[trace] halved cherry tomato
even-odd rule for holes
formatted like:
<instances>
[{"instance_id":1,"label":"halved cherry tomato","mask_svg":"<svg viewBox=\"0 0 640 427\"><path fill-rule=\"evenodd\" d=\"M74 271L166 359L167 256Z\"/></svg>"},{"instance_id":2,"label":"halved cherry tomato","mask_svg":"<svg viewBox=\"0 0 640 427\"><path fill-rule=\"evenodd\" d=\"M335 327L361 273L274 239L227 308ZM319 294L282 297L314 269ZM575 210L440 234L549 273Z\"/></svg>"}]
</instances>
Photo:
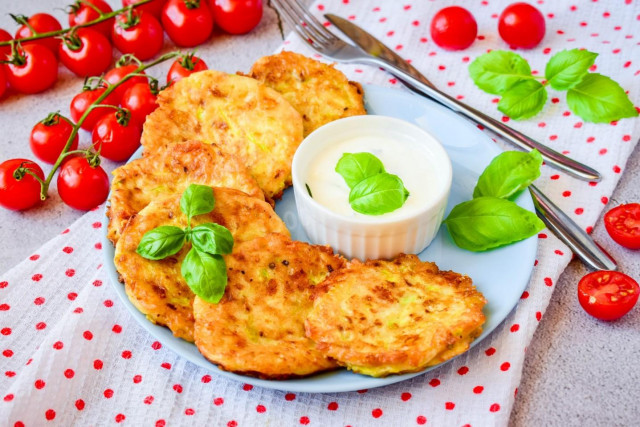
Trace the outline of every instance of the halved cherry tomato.
<instances>
[{"instance_id":1,"label":"halved cherry tomato","mask_svg":"<svg viewBox=\"0 0 640 427\"><path fill-rule=\"evenodd\" d=\"M101 14L97 11L100 10L104 14L112 12L112 8L103 0L76 0L73 4L69 6L69 14L68 18L69 26L71 27L93 21L100 18ZM110 19L86 28L90 28L101 33L106 37L109 38L111 33L111 29L113 25L114 18L110 18Z\"/></svg>"},{"instance_id":2,"label":"halved cherry tomato","mask_svg":"<svg viewBox=\"0 0 640 427\"><path fill-rule=\"evenodd\" d=\"M450 6L442 9L436 13L431 22L430 30L432 39L439 47L449 50L460 50L465 49L473 43L477 35L477 23L473 16L467 9L457 6Z\"/></svg>"},{"instance_id":3,"label":"halved cherry tomato","mask_svg":"<svg viewBox=\"0 0 640 427\"><path fill-rule=\"evenodd\" d=\"M75 74L81 77L100 75L109 67L112 57L112 48L108 39L101 33L90 28L81 28L65 37L60 45L59 56L62 63Z\"/></svg>"},{"instance_id":4,"label":"halved cherry tomato","mask_svg":"<svg viewBox=\"0 0 640 427\"><path fill-rule=\"evenodd\" d=\"M213 16L205 0L168 0L163 9L162 14L162 24L169 37L176 45L188 47L196 46L208 40L211 35L214 24Z\"/></svg>"},{"instance_id":5,"label":"halved cherry tomato","mask_svg":"<svg viewBox=\"0 0 640 427\"><path fill-rule=\"evenodd\" d=\"M582 278L578 284L578 296L580 304L587 313L601 320L614 320L620 318L630 311L637 302L640 291L640 287L634 279L622 273L614 271L598 271L588 274Z\"/></svg>"},{"instance_id":6,"label":"halved cherry tomato","mask_svg":"<svg viewBox=\"0 0 640 427\"><path fill-rule=\"evenodd\" d=\"M54 164L60 155L68 140L73 131L73 127L68 121L61 117L58 113L54 113L36 124L33 128L30 135L30 146L33 153L40 159L50 164ZM78 146L78 136L76 133L69 150L75 150Z\"/></svg>"},{"instance_id":7,"label":"halved cherry tomato","mask_svg":"<svg viewBox=\"0 0 640 427\"><path fill-rule=\"evenodd\" d=\"M5 46L1 46L0 49L0 60L4 60L7 59L7 55L10 55L11 51L11 47L9 45ZM0 28L0 42L3 42L12 40L13 38L10 33L9 33L3 29Z\"/></svg>"},{"instance_id":8,"label":"halved cherry tomato","mask_svg":"<svg viewBox=\"0 0 640 427\"><path fill-rule=\"evenodd\" d=\"M109 181L107 175L101 166L92 166L85 157L72 157L64 162L60 168L57 183L58 192L64 203L73 208L80 210L89 210L101 204L106 200L109 190Z\"/></svg>"},{"instance_id":9,"label":"halved cherry tomato","mask_svg":"<svg viewBox=\"0 0 640 427\"><path fill-rule=\"evenodd\" d=\"M140 127L141 129L148 114L152 113L158 106L156 101L157 97L151 90L149 84L145 82L146 83L138 83L130 87L124 94L121 102L121 106L129 111L131 115L131 121Z\"/></svg>"},{"instance_id":10,"label":"halved cherry tomato","mask_svg":"<svg viewBox=\"0 0 640 427\"><path fill-rule=\"evenodd\" d=\"M52 86L56 82L58 73L58 62L51 50L39 44L31 44L20 47L16 50L17 54L13 59L14 63L6 64L5 69L7 79L12 88L20 92L30 94L42 92Z\"/></svg>"},{"instance_id":11,"label":"halved cherry tomato","mask_svg":"<svg viewBox=\"0 0 640 427\"><path fill-rule=\"evenodd\" d=\"M26 172L27 168L42 180L44 180L44 174L41 168L35 162L25 159L11 159L0 164L0 206L12 210L24 210L33 207L41 201L40 197L41 185L33 176Z\"/></svg>"},{"instance_id":12,"label":"halved cherry tomato","mask_svg":"<svg viewBox=\"0 0 640 427\"><path fill-rule=\"evenodd\" d=\"M114 111L102 117L96 124L92 133L92 143L95 150L102 156L108 159L119 162L126 160L140 147L141 128L133 121L120 111Z\"/></svg>"},{"instance_id":13,"label":"halved cherry tomato","mask_svg":"<svg viewBox=\"0 0 640 427\"><path fill-rule=\"evenodd\" d=\"M119 82L127 75L135 71L139 66L134 64L130 64L114 68L110 70L105 74L104 79L107 82L111 85L113 85ZM133 76L121 85L116 88L113 93L115 98L120 102L122 99L124 94L129 88L138 83L148 83L148 78L141 76ZM143 70L139 74L146 74Z\"/></svg>"},{"instance_id":14,"label":"halved cherry tomato","mask_svg":"<svg viewBox=\"0 0 640 427\"><path fill-rule=\"evenodd\" d=\"M85 112L106 90L106 88L97 88L85 90L74 97L71 102L70 109L72 120L77 123ZM81 125L81 128L87 130L91 131L99 119L106 114L116 110L112 107L97 107L92 110ZM117 106L119 103L113 91L99 104L106 105Z\"/></svg>"},{"instance_id":15,"label":"halved cherry tomato","mask_svg":"<svg viewBox=\"0 0 640 427\"><path fill-rule=\"evenodd\" d=\"M167 83L171 84L196 72L209 69L202 59L191 54L187 54L180 57L174 61L169 70L167 76Z\"/></svg>"},{"instance_id":16,"label":"halved cherry tomato","mask_svg":"<svg viewBox=\"0 0 640 427\"><path fill-rule=\"evenodd\" d=\"M617 206L606 213L604 219L605 228L612 239L619 244L630 249L640 249L640 203L631 203Z\"/></svg>"},{"instance_id":17,"label":"halved cherry tomato","mask_svg":"<svg viewBox=\"0 0 640 427\"><path fill-rule=\"evenodd\" d=\"M530 4L521 2L512 4L505 8L500 16L498 27L499 33L502 39L512 47L528 49L532 48L538 45L544 37L546 28L544 18L540 11Z\"/></svg>"},{"instance_id":18,"label":"halved cherry tomato","mask_svg":"<svg viewBox=\"0 0 640 427\"><path fill-rule=\"evenodd\" d=\"M131 53L141 60L149 59L157 54L162 49L164 38L164 33L162 27L158 21L153 15L142 12L138 12L134 9L129 12L124 13L118 16L112 28L112 39L117 49L124 53Z\"/></svg>"},{"instance_id":19,"label":"halved cherry tomato","mask_svg":"<svg viewBox=\"0 0 640 427\"><path fill-rule=\"evenodd\" d=\"M167 0L154 0L141 6L136 7L137 10L152 14L156 19L160 20L163 7L166 1ZM125 7L139 2L142 0L122 0L123 7Z\"/></svg>"},{"instance_id":20,"label":"halved cherry tomato","mask_svg":"<svg viewBox=\"0 0 640 427\"><path fill-rule=\"evenodd\" d=\"M259 24L263 14L263 7L262 0L209 0L215 23L226 32L232 34L244 34L250 31Z\"/></svg>"},{"instance_id":21,"label":"halved cherry tomato","mask_svg":"<svg viewBox=\"0 0 640 427\"><path fill-rule=\"evenodd\" d=\"M31 28L38 33L44 33L61 30L63 28L54 16L44 13L37 13L30 17L18 16L17 18L19 22L25 22L17 31L15 35L15 39L20 39L29 37L33 35ZM60 40L53 37L46 37L46 38L22 43L23 46L37 44L41 45L47 48L55 55L57 54Z\"/></svg>"}]
</instances>

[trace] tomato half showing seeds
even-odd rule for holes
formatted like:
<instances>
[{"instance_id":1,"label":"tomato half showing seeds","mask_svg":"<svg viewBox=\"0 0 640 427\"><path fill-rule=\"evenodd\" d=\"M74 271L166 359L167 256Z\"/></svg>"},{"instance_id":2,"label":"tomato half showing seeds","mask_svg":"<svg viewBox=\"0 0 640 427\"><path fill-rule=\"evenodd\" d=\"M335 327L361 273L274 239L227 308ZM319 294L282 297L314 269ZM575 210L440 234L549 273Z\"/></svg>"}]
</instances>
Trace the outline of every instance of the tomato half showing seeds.
<instances>
[{"instance_id":1,"label":"tomato half showing seeds","mask_svg":"<svg viewBox=\"0 0 640 427\"><path fill-rule=\"evenodd\" d=\"M25 20L23 16L18 17L18 21L25 21L21 27L17 31L15 35L15 39L21 39L29 37L33 35L31 28L38 33L44 33L56 31L63 29L61 25L56 18L49 14L43 13L37 13ZM37 44L48 48L54 55L57 54L60 41L59 39L52 37L47 37L42 39L27 42L23 42L23 46Z\"/></svg>"},{"instance_id":2,"label":"tomato half showing seeds","mask_svg":"<svg viewBox=\"0 0 640 427\"><path fill-rule=\"evenodd\" d=\"M156 19L160 20L163 7L167 0L154 0L141 6L136 7L137 10L152 14ZM142 0L122 0L123 7L125 7L139 2Z\"/></svg>"},{"instance_id":3,"label":"tomato half showing seeds","mask_svg":"<svg viewBox=\"0 0 640 427\"><path fill-rule=\"evenodd\" d=\"M146 83L138 83L130 87L123 96L121 103L122 107L130 111L131 115L131 121L142 129L145 120L148 114L152 113L158 106L156 101L157 97L151 90L149 84L145 82Z\"/></svg>"},{"instance_id":4,"label":"tomato half showing seeds","mask_svg":"<svg viewBox=\"0 0 640 427\"><path fill-rule=\"evenodd\" d=\"M108 39L101 33L90 28L79 28L76 34L71 34L64 38L59 49L59 56L62 63L71 71L75 74L81 77L100 75L109 67L112 57L112 48Z\"/></svg>"},{"instance_id":5,"label":"tomato half showing seeds","mask_svg":"<svg viewBox=\"0 0 640 427\"><path fill-rule=\"evenodd\" d=\"M637 282L632 278L622 273L614 271L597 271L588 274L582 278L578 284L578 298L581 305L587 313L601 320L614 320L623 316L631 310L636 303L640 292L640 288Z\"/></svg>"},{"instance_id":6,"label":"tomato half showing seeds","mask_svg":"<svg viewBox=\"0 0 640 427\"><path fill-rule=\"evenodd\" d=\"M95 150L102 156L108 159L119 162L126 160L140 147L141 130L139 126L120 112L115 111L105 115L98 121L93 129L92 136L92 143Z\"/></svg>"},{"instance_id":7,"label":"tomato half showing seeds","mask_svg":"<svg viewBox=\"0 0 640 427\"><path fill-rule=\"evenodd\" d=\"M16 91L29 94L39 93L49 88L56 82L58 73L58 61L52 52L47 48L41 45L27 45L17 50L17 55L11 60L14 62L5 65L6 78L9 83Z\"/></svg>"},{"instance_id":8,"label":"tomato half showing seeds","mask_svg":"<svg viewBox=\"0 0 640 427\"><path fill-rule=\"evenodd\" d=\"M112 8L103 0L78 0L69 6L69 14L68 18L69 26L71 27L93 21L99 18L100 14L99 9L104 14L112 12ZM111 29L113 25L114 18L110 18L110 19L86 28L92 29L101 33L106 37L110 37Z\"/></svg>"},{"instance_id":9,"label":"tomato half showing seeds","mask_svg":"<svg viewBox=\"0 0 640 427\"><path fill-rule=\"evenodd\" d=\"M210 7L213 13L215 23L226 32L232 34L244 34L250 31L260 23L263 13L263 4L262 0L209 0Z\"/></svg>"},{"instance_id":10,"label":"tomato half showing seeds","mask_svg":"<svg viewBox=\"0 0 640 427\"><path fill-rule=\"evenodd\" d=\"M64 203L73 208L80 210L89 210L101 204L106 200L109 190L109 181L106 173L101 166L91 166L85 157L73 157L63 163L60 169L57 181L58 192Z\"/></svg>"},{"instance_id":11,"label":"tomato half showing seeds","mask_svg":"<svg viewBox=\"0 0 640 427\"><path fill-rule=\"evenodd\" d=\"M83 91L75 96L71 101L70 110L72 120L77 123L90 106L107 90L104 88L97 88ZM81 125L81 128L87 130L91 131L99 119L107 113L114 111L113 107L97 107L92 110ZM104 105L117 106L119 103L113 91L99 104Z\"/></svg>"},{"instance_id":12,"label":"tomato half showing seeds","mask_svg":"<svg viewBox=\"0 0 640 427\"><path fill-rule=\"evenodd\" d=\"M73 127L69 122L62 118L56 113L37 123L33 128L30 135L30 146L33 153L40 159L50 164L54 164L60 155L68 140L73 131ZM69 150L77 150L79 137L76 133Z\"/></svg>"},{"instance_id":13,"label":"tomato half showing seeds","mask_svg":"<svg viewBox=\"0 0 640 427\"><path fill-rule=\"evenodd\" d=\"M136 71L139 65L129 64L114 68L110 70L105 74L104 79L107 82L111 85L114 85L122 80L127 75ZM141 76L133 76L121 85L116 88L112 93L119 103L122 99L124 94L129 88L138 83L148 83L148 78ZM140 71L139 74L147 74L143 71Z\"/></svg>"},{"instance_id":14,"label":"tomato half showing seeds","mask_svg":"<svg viewBox=\"0 0 640 427\"><path fill-rule=\"evenodd\" d=\"M467 10L461 7L455 6L451 6L443 9L436 13L431 22L430 30L432 39L439 47L449 50L460 50L465 49L473 43L477 35L477 24L472 14Z\"/></svg>"},{"instance_id":15,"label":"tomato half showing seeds","mask_svg":"<svg viewBox=\"0 0 640 427\"><path fill-rule=\"evenodd\" d=\"M35 162L25 159L11 159L0 164L0 206L12 210L24 210L33 207L41 201L40 197L41 187L40 183L31 175L24 171L27 169L36 174L41 180L44 180L44 174L41 168ZM23 170L19 170L16 175L17 168Z\"/></svg>"},{"instance_id":16,"label":"tomato half showing seeds","mask_svg":"<svg viewBox=\"0 0 640 427\"><path fill-rule=\"evenodd\" d=\"M540 11L533 6L526 3L515 3L508 6L500 15L498 27L499 33L502 39L512 47L529 49L538 45L542 40L545 34L546 27L544 18Z\"/></svg>"},{"instance_id":17,"label":"tomato half showing seeds","mask_svg":"<svg viewBox=\"0 0 640 427\"><path fill-rule=\"evenodd\" d=\"M631 203L617 206L606 213L604 219L605 228L612 239L619 244L630 249L640 249L640 203Z\"/></svg>"},{"instance_id":18,"label":"tomato half showing seeds","mask_svg":"<svg viewBox=\"0 0 640 427\"><path fill-rule=\"evenodd\" d=\"M162 12L162 24L169 37L176 45L186 47L192 47L204 43L211 35L214 24L213 16L205 0L169 0L165 5Z\"/></svg>"},{"instance_id":19,"label":"tomato half showing seeds","mask_svg":"<svg viewBox=\"0 0 640 427\"><path fill-rule=\"evenodd\" d=\"M191 54L187 54L182 56L173 62L167 74L167 83L171 84L196 72L206 70L208 69L207 64L200 58Z\"/></svg>"},{"instance_id":20,"label":"tomato half showing seeds","mask_svg":"<svg viewBox=\"0 0 640 427\"><path fill-rule=\"evenodd\" d=\"M153 15L142 12L138 12L134 10L129 13L123 13L117 17L112 30L112 39L115 47L123 53L131 53L141 60L146 60L151 58L157 54L162 48L164 40L164 33L162 27L158 21Z\"/></svg>"}]
</instances>

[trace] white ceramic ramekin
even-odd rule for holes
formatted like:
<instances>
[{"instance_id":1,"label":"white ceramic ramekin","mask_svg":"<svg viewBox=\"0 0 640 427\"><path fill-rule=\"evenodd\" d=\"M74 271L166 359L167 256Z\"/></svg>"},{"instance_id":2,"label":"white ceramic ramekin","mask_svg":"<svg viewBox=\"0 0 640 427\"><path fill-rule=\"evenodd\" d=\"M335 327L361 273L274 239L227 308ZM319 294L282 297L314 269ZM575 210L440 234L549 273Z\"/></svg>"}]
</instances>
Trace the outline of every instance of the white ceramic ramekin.
<instances>
[{"instance_id":1,"label":"white ceramic ramekin","mask_svg":"<svg viewBox=\"0 0 640 427\"><path fill-rule=\"evenodd\" d=\"M441 144L431 135L419 127L402 120L384 116L367 115L350 117L332 122L316 130L305 139L298 148L293 159L292 172L294 191L299 220L312 243L330 245L334 250L350 258L357 258L361 260L391 258L401 253L418 253L428 246L437 232L443 218L451 185L452 171L450 159ZM390 143L397 144L409 141L419 141L428 150L431 161L425 163L425 167L435 168L439 178L439 186L431 202L413 211L402 215L371 217L364 220L339 214L318 203L309 194L305 185L309 166L323 149L340 139L367 135L379 137L389 135ZM424 185L434 185L426 181Z\"/></svg>"}]
</instances>

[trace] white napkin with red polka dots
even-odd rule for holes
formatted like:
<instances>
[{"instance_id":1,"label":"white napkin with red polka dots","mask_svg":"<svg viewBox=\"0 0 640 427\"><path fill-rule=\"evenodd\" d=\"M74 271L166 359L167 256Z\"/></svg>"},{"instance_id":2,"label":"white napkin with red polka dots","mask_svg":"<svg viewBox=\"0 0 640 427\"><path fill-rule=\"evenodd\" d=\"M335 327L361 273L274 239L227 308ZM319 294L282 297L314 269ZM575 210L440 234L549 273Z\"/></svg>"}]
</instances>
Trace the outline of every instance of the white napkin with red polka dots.
<instances>
[{"instance_id":1,"label":"white napkin with red polka dots","mask_svg":"<svg viewBox=\"0 0 640 427\"><path fill-rule=\"evenodd\" d=\"M228 380L188 363L150 337L121 305L102 267L101 210L89 213L12 270L0 276L0 425L102 425L118 423L133 425L220 425L224 426L287 425L341 426L346 425L506 425L522 372L525 350L554 290L554 283L571 258L567 248L546 231L540 234L538 257L529 286L515 310L495 332L466 354L436 370L399 384L366 391L331 394L297 394L268 390ZM476 17L480 36L471 48L460 52L445 52L430 42L429 20L438 9L454 4L450 1L432 2L405 0L400 2L329 0L313 4L313 13L331 12L349 18L374 34L421 70L429 79L450 94L495 117L509 121L496 110L497 99L478 90L467 75L467 64L488 49L506 49L496 32L498 15L510 1L462 2ZM552 93L543 112L529 121L509 123L517 129L599 170L605 178L598 184L579 181L546 166L537 185L584 228L590 229L606 204L640 135L640 119L625 120L612 124L586 124L567 110L564 94ZM636 104L640 103L640 2L594 2L536 2L546 18L547 34L540 47L522 53L535 70L541 71L551 55L564 48L586 48L601 54L593 68L621 83ZM374 68L338 65L350 78L365 83L399 86L394 78ZM293 34L284 43L285 49L314 54Z\"/></svg>"}]
</instances>

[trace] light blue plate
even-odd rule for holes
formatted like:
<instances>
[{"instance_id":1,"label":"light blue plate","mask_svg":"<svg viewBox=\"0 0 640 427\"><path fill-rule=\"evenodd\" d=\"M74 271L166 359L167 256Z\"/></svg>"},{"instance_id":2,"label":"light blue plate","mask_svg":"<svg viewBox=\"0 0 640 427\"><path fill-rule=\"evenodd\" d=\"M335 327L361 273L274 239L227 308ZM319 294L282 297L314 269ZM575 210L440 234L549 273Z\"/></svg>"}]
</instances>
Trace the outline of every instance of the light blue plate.
<instances>
[{"instance_id":1,"label":"light blue plate","mask_svg":"<svg viewBox=\"0 0 640 427\"><path fill-rule=\"evenodd\" d=\"M451 159L453 168L453 182L447 212L457 203L470 199L478 177L494 156L501 151L492 140L467 121L445 108L429 100L397 90L370 86L365 87L366 109L371 114L390 116L406 120L423 128L435 136L443 145ZM505 318L515 306L528 283L536 255L537 241L535 237L506 247L483 253L473 253L460 249L454 245L444 226L439 232L429 247L419 254L420 259L433 261L443 270L452 270L470 276L477 287L489 301L484 310L486 321L482 335L473 342L474 346L492 332ZM295 392L340 392L374 388L409 379L425 372L378 378L364 376L341 370L300 379L273 381L238 375L220 370L201 355L195 345L174 337L167 328L152 324L128 300L113 263L114 251L113 245L106 239L106 222L105 218L103 243L106 268L116 291L131 314L146 330L160 342L188 360L224 377L262 387ZM295 240L308 241L297 216L293 191L288 189L281 200L276 204L276 212L285 222ZM534 210L532 201L527 191L517 199L518 204L530 211ZM134 157L140 157L139 151Z\"/></svg>"}]
</instances>

